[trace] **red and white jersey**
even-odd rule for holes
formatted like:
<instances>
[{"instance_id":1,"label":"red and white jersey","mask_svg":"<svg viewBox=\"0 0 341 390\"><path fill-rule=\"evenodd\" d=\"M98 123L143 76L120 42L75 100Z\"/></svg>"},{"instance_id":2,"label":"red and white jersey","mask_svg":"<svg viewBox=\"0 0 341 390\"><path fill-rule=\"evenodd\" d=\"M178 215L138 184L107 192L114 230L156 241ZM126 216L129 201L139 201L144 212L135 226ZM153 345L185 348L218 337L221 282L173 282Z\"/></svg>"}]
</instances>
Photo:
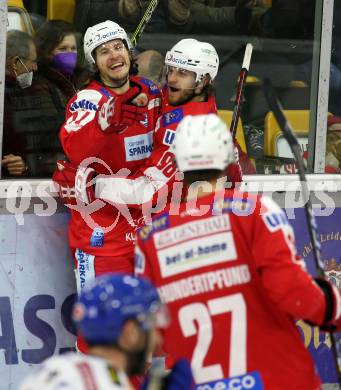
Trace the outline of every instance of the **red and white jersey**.
<instances>
[{"instance_id":1,"label":"red and white jersey","mask_svg":"<svg viewBox=\"0 0 341 390\"><path fill-rule=\"evenodd\" d=\"M116 175L110 178L106 176L96 178L96 197L114 202L120 204L126 204L135 207L151 202L155 203L159 196L158 204L164 206L166 202L168 195L172 192L177 170L173 154L169 149L174 139L176 128L184 116L189 115L197 115L213 113L217 112L214 96L210 96L206 102L189 102L179 106L164 105L161 116L158 120L154 135L154 147L150 157L142 168L141 168L134 174L127 177L119 177Z\"/></svg>"},{"instance_id":2,"label":"red and white jersey","mask_svg":"<svg viewBox=\"0 0 341 390\"><path fill-rule=\"evenodd\" d=\"M66 120L60 131L60 139L65 153L73 165L78 165L88 158L96 158L96 162L90 165L98 173L106 174L115 173L124 168L133 173L143 166L152 153L153 145L153 135L157 119L160 115L161 103L161 92L151 81L137 77L130 77L130 86L136 86L148 96L148 113L143 121L137 122L119 134L101 130L98 123L98 113L104 103L115 94L111 89L95 81L91 82L87 88L77 93L70 101L66 110ZM92 254L120 256L132 251L135 232L133 227L128 222L127 216L122 214L130 214L134 224L138 224L142 213L138 210L131 210L127 208L119 213L117 208L108 204L103 205L95 211L89 207L82 210L83 215L75 209L71 210L71 219L69 227L69 236L70 246Z\"/></svg>"},{"instance_id":3,"label":"red and white jersey","mask_svg":"<svg viewBox=\"0 0 341 390\"><path fill-rule=\"evenodd\" d=\"M321 324L325 315L326 303L323 293L304 268L304 263L296 253L293 229L288 222L285 213L268 197L258 197L232 190L226 190L199 199L195 202L182 203L178 215L171 215L167 210L155 216L152 223L138 230L135 261L135 273L149 277L157 287L162 300L167 303L172 321L172 326L164 331L165 350L172 358L187 357L191 362L196 384L209 383L208 387L199 385L198 389L215 388L216 382L239 384L244 382L249 385L241 388L281 390L286 389L310 390L319 388L320 382L315 372L313 361L303 344L294 319L306 319L315 324Z\"/></svg>"},{"instance_id":4,"label":"red and white jersey","mask_svg":"<svg viewBox=\"0 0 341 390\"><path fill-rule=\"evenodd\" d=\"M55 356L45 361L41 369L36 373L28 377L22 384L19 389L22 390L54 390L58 389L69 390L93 390L97 389L106 390L122 390L133 389L125 373L109 367L107 363L103 360L95 357L72 353L68 353L61 356Z\"/></svg>"},{"instance_id":5,"label":"red and white jersey","mask_svg":"<svg viewBox=\"0 0 341 390\"><path fill-rule=\"evenodd\" d=\"M177 126L184 116L191 115L201 115L213 113L217 113L216 103L213 96L209 96L208 100L204 102L188 102L180 106L172 106L167 103L163 105L162 114L157 123L154 136L154 146L152 154L144 166L132 175L126 176L114 175L113 177L103 176L98 176L96 180L96 188L95 193L97 198L113 202L117 204L124 204L133 207L139 207L146 203L146 208L150 208L150 203L162 208L166 203L172 199L178 199L181 185L177 185L177 180L181 180L182 176L176 177L177 170L173 154L169 149L174 139ZM227 174L233 184L242 181L242 171L247 174L255 173L255 169L247 155L241 149L237 141L236 141L239 157L239 163L230 164L227 170ZM167 101L167 92L164 99Z\"/></svg>"}]
</instances>

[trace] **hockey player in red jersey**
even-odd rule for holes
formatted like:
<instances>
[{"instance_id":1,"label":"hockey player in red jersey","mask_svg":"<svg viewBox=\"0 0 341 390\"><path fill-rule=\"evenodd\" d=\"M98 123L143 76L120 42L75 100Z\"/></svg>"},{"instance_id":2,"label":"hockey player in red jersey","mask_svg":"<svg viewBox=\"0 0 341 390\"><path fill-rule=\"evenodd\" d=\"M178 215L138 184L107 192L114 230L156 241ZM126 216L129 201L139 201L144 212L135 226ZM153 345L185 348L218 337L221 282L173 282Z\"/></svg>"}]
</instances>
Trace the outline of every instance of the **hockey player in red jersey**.
<instances>
[{"instance_id":1,"label":"hockey player in red jersey","mask_svg":"<svg viewBox=\"0 0 341 390\"><path fill-rule=\"evenodd\" d=\"M165 56L166 85L164 89L164 103L161 116L155 130L153 152L145 165L134 174L127 176L97 176L95 193L90 198L96 197L119 204L127 205L135 207L145 204L145 212L151 208L149 202L156 202L163 207L169 194L172 194L177 172L173 154L169 149L173 141L177 125L185 115L195 115L213 113L217 112L213 91L213 83L217 75L219 66L219 58L215 49L211 44L193 39L182 39ZM240 165L236 163L229 166L231 182L236 183L242 180ZM247 156L239 148L239 153L242 157L242 166L247 173L255 173L254 168ZM81 191L86 196L82 199L86 204L90 201L88 191ZM87 183L81 171L82 184L85 189Z\"/></svg>"},{"instance_id":2,"label":"hockey player in red jersey","mask_svg":"<svg viewBox=\"0 0 341 390\"><path fill-rule=\"evenodd\" d=\"M70 100L66 112L66 120L61 129L60 138L66 155L73 166L80 167L79 173L87 169L108 174L119 171L124 168L130 171L135 171L144 164L151 153L153 145L153 133L161 105L161 94L157 87L148 80L133 75L134 63L131 52L132 47L125 31L117 24L111 21L107 21L88 28L84 38L84 48L86 60L97 70L93 81ZM136 226L141 215L139 210L128 210L129 216L122 215L114 206L101 202L95 211L80 204L71 206L71 219L69 227L69 241L77 264L77 281L79 290L85 286L88 279L106 272L133 272L133 244ZM61 184L63 194L63 179L67 187L68 174L74 179L75 172L70 172L70 165L60 164L62 170L57 170L54 179ZM81 190L76 182L76 192Z\"/></svg>"},{"instance_id":3,"label":"hockey player in red jersey","mask_svg":"<svg viewBox=\"0 0 341 390\"><path fill-rule=\"evenodd\" d=\"M88 28L84 38L84 50L86 59L96 72L94 78L87 87L76 94L70 101L66 110L66 120L60 131L60 140L69 162L60 162L53 178L60 185L60 192L66 201L75 201L74 186L77 194L82 190L79 185L80 176L93 172L110 174L125 169L131 172L135 171L142 166L150 155L153 147L153 133L161 106L161 94L157 87L148 80L133 75L135 68L132 52L132 45L125 31L117 24L110 20ZM109 272L133 272L134 262L134 246L135 230L141 219L141 210L119 210L115 207L101 201L88 206L78 201L77 204L70 204L71 218L69 225L69 242L74 258L78 293L93 277ZM85 351L87 347L78 341L79 350ZM73 181L79 165L78 182Z\"/></svg>"},{"instance_id":4,"label":"hockey player in red jersey","mask_svg":"<svg viewBox=\"0 0 341 390\"><path fill-rule=\"evenodd\" d=\"M162 300L167 303L172 319L172 326L164 332L165 350L172 358L187 357L191 362L197 389L240 388L281 390L288 389L312 390L320 388L320 381L316 373L312 359L305 347L295 323L295 319L302 319L319 326L340 328L340 292L328 282L321 279L313 280L305 270L303 261L296 252L293 229L288 222L285 214L272 199L224 188L226 168L234 159L232 139L223 122L214 113L209 115L185 117L178 126L172 148L178 167L184 174L184 180L189 187L187 198L181 205L178 215L171 215L167 210L154 216L151 224L139 229L137 236L135 270L138 275L148 276L157 287Z\"/></svg>"}]
</instances>

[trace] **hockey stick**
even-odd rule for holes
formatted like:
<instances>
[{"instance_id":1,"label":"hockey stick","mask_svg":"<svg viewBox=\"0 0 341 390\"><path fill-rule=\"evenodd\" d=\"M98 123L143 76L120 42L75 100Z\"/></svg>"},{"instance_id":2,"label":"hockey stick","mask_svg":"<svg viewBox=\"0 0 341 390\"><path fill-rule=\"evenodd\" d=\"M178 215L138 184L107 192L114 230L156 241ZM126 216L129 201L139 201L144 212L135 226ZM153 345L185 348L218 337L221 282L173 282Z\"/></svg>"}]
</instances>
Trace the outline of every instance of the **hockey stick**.
<instances>
[{"instance_id":1,"label":"hockey stick","mask_svg":"<svg viewBox=\"0 0 341 390\"><path fill-rule=\"evenodd\" d=\"M241 110L241 105L242 97L245 86L245 82L248 74L252 53L253 49L253 45L251 43L247 43L245 50L244 57L241 70L239 76L236 96L230 128L233 140L235 139L239 119Z\"/></svg>"},{"instance_id":2,"label":"hockey stick","mask_svg":"<svg viewBox=\"0 0 341 390\"><path fill-rule=\"evenodd\" d=\"M139 23L135 30L131 36L130 39L134 47L136 47L138 39L139 39L145 27L149 21L152 15L158 4L158 0L151 0L146 9L146 10Z\"/></svg>"},{"instance_id":3,"label":"hockey stick","mask_svg":"<svg viewBox=\"0 0 341 390\"><path fill-rule=\"evenodd\" d=\"M313 212L305 173L306 169L301 153L300 146L296 137L290 124L284 115L280 103L275 95L271 82L267 78L264 82L264 91L267 102L276 119L285 139L288 143L295 158L298 170L298 172L302 188L302 196L305 207L306 214L310 238L312 243L317 272L319 276L324 276L324 265L321 258L320 243L318 239L317 226Z\"/></svg>"},{"instance_id":4,"label":"hockey stick","mask_svg":"<svg viewBox=\"0 0 341 390\"><path fill-rule=\"evenodd\" d=\"M313 250L315 263L318 276L325 277L324 266L321 256L321 245L318 237L317 226L312 207L309 190L305 173L306 169L297 138L290 124L284 114L280 102L276 96L271 83L267 78L264 82L264 93L268 104L275 117L284 137L288 143L296 161L299 176L302 190L302 196L304 203L307 223ZM334 334L330 334L333 355L335 360L339 385L341 385L341 375L338 363L339 359L337 348L337 342Z\"/></svg>"}]
</instances>

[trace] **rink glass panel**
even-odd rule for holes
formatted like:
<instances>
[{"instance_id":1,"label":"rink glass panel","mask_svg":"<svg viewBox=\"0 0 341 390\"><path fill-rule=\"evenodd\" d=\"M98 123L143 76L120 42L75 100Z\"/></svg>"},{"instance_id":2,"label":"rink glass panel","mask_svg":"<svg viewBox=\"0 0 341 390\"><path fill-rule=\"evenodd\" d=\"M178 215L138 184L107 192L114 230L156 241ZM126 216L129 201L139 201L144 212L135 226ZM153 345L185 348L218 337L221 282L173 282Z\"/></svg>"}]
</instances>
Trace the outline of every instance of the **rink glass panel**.
<instances>
[{"instance_id":1,"label":"rink glass panel","mask_svg":"<svg viewBox=\"0 0 341 390\"><path fill-rule=\"evenodd\" d=\"M169 31L155 34L148 31L143 34L138 46L140 50L155 49L164 54L178 40L185 37L192 37L212 43L219 53L221 66L215 84L218 110L233 111L237 82L246 43L251 42L254 46L249 75L246 85L241 117L242 129L239 133L239 141L252 160L258 174L296 173L296 167L289 148L283 138L275 120L271 116L263 94L262 86L264 78L270 78L285 110L297 133L304 157L308 160L309 172L323 173L326 138L326 123L330 60L330 46L332 31L333 1L310 1L310 6L304 9L294 5L282 19L277 15L284 15L280 7L274 8L269 1L264 1L263 9L254 10L248 27L222 26L205 30L205 20L201 22L204 26L199 30L195 23L192 27L180 28L181 34L175 32L174 25ZM28 130L32 135L29 142L31 148L41 148L43 142L42 153L35 157L30 156L36 166L43 165L47 167L37 174L28 172L27 177L49 177L56 158L61 156L57 153L45 159L47 153L58 148L57 130L53 131L47 142L36 135L43 123L48 124L54 121L54 127L60 127L60 113L46 109L40 119L41 112L38 107L48 103L46 96L35 96L35 103L29 98L21 104L26 107L25 113L17 114L15 120L30 126ZM22 10L14 16L15 8L11 8L8 18L7 28L22 26L22 30L29 31L30 27ZM2 178L11 178L3 168ZM50 100L55 101L59 96L50 96ZM217 18L217 23L223 23ZM191 28L194 33L190 34Z\"/></svg>"}]
</instances>

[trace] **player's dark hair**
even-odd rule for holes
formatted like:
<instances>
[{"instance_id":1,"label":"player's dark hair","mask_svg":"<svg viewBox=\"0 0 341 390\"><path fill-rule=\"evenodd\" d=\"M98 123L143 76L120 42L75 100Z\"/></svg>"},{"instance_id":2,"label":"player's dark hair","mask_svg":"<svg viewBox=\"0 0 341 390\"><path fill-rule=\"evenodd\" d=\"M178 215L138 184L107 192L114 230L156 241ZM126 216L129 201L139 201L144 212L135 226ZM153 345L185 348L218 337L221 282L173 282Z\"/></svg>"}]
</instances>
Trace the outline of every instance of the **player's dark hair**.
<instances>
[{"instance_id":1,"label":"player's dark hair","mask_svg":"<svg viewBox=\"0 0 341 390\"><path fill-rule=\"evenodd\" d=\"M204 96L204 101L207 101L210 96L215 95L215 87L213 83L214 82L208 82L204 87L200 95Z\"/></svg>"}]
</instances>

